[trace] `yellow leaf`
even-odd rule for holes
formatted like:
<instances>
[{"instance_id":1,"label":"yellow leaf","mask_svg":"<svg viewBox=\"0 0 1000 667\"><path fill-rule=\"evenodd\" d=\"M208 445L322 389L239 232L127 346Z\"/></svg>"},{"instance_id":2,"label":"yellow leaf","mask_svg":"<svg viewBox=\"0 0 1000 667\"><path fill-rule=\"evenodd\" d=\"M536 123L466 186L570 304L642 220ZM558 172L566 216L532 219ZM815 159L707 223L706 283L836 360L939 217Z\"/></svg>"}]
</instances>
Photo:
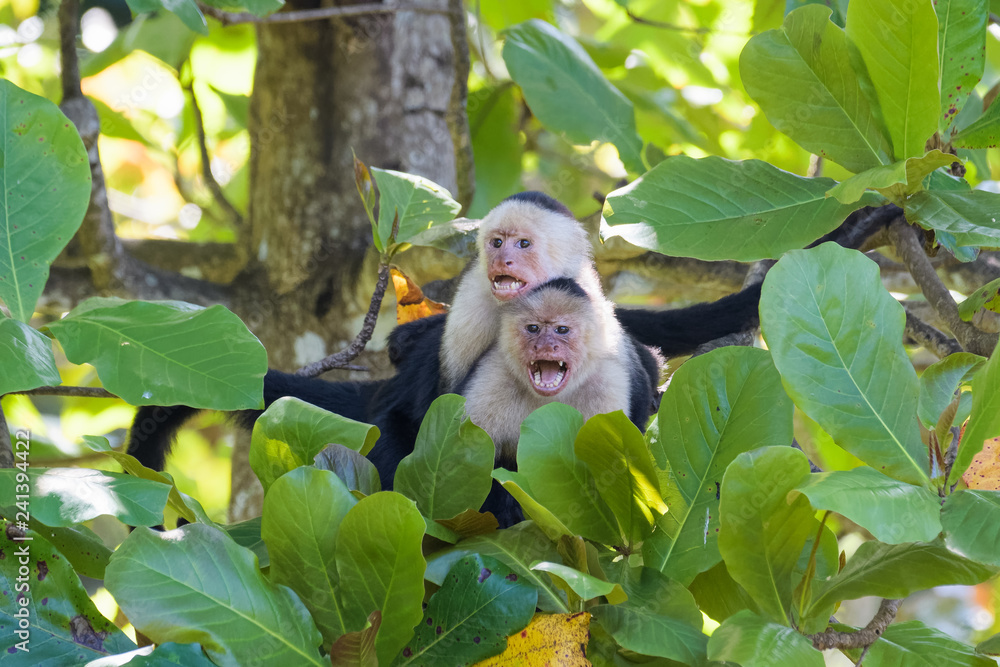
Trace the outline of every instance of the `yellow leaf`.
<instances>
[{"instance_id":1,"label":"yellow leaf","mask_svg":"<svg viewBox=\"0 0 1000 667\"><path fill-rule=\"evenodd\" d=\"M475 667L588 667L592 664L586 657L586 651L589 640L589 624L591 616L587 611L573 614L536 614L529 625L523 630L508 638L507 649L502 653L487 660L476 663Z\"/></svg>"},{"instance_id":2,"label":"yellow leaf","mask_svg":"<svg viewBox=\"0 0 1000 667\"><path fill-rule=\"evenodd\" d=\"M1000 490L1000 437L985 441L982 451L976 455L969 467L963 475L963 480L969 488L989 490Z\"/></svg>"},{"instance_id":3,"label":"yellow leaf","mask_svg":"<svg viewBox=\"0 0 1000 667\"><path fill-rule=\"evenodd\" d=\"M443 304L426 298L419 287L404 274L393 266L390 270L397 301L397 324L402 324L441 313L447 312L447 307Z\"/></svg>"}]
</instances>

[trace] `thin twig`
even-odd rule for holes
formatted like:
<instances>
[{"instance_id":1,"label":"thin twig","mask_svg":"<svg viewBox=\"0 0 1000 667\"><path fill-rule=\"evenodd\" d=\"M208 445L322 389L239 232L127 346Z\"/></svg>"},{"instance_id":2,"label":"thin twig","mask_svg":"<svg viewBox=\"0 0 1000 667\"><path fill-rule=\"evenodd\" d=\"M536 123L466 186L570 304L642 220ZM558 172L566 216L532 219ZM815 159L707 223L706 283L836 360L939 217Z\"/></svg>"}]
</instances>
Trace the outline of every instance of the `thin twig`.
<instances>
[{"instance_id":1,"label":"thin twig","mask_svg":"<svg viewBox=\"0 0 1000 667\"><path fill-rule=\"evenodd\" d=\"M376 287L371 299L370 307L364 319L363 326L358 334L348 347L319 361L304 366L296 371L296 376L315 377L326 371L345 367L347 363L355 358L364 350L374 331L379 311L389 280L390 273L388 263L384 261L379 265Z\"/></svg>"},{"instance_id":2,"label":"thin twig","mask_svg":"<svg viewBox=\"0 0 1000 667\"><path fill-rule=\"evenodd\" d=\"M842 632L830 630L812 635L806 635L817 650L836 649L846 649L866 647L874 643L882 634L895 617L902 599L883 599L878 611L870 622L862 629L852 632Z\"/></svg>"},{"instance_id":3,"label":"thin twig","mask_svg":"<svg viewBox=\"0 0 1000 667\"><path fill-rule=\"evenodd\" d=\"M63 101L83 96L81 86L81 80L76 47L77 32L79 24L79 0L64 0L60 5L58 13L59 21L61 75Z\"/></svg>"},{"instance_id":4,"label":"thin twig","mask_svg":"<svg viewBox=\"0 0 1000 667\"><path fill-rule=\"evenodd\" d=\"M923 248L920 232L901 219L896 219L889 225L889 234L899 256L928 301L965 350L988 357L996 346L999 335L982 332L969 323L962 321L958 313L957 305L948 290L937 275Z\"/></svg>"},{"instance_id":5,"label":"thin twig","mask_svg":"<svg viewBox=\"0 0 1000 667\"><path fill-rule=\"evenodd\" d=\"M643 18L635 14L627 8L624 9L629 19L636 23L661 29L700 34L707 34L713 32L712 28L702 27L691 27L685 26Z\"/></svg>"},{"instance_id":6,"label":"thin twig","mask_svg":"<svg viewBox=\"0 0 1000 667\"><path fill-rule=\"evenodd\" d=\"M922 320L909 310L903 303L906 313L905 334L918 344L932 353L939 358L943 358L951 354L963 351L962 347L957 340L948 336L938 329Z\"/></svg>"},{"instance_id":7,"label":"thin twig","mask_svg":"<svg viewBox=\"0 0 1000 667\"><path fill-rule=\"evenodd\" d=\"M35 395L46 395L76 397L97 398L107 398L116 399L120 397L110 392L103 388L95 387L61 386L43 386L34 389L22 391L11 392L12 394Z\"/></svg>"},{"instance_id":8,"label":"thin twig","mask_svg":"<svg viewBox=\"0 0 1000 667\"><path fill-rule=\"evenodd\" d=\"M207 145L207 139L204 127L203 116L193 85L188 87L191 98L196 132L201 161L203 180L218 204L222 207L232 220L235 226L240 227L244 226L244 219L242 215L229 200L224 193L221 186L212 174L210 157Z\"/></svg>"},{"instance_id":9,"label":"thin twig","mask_svg":"<svg viewBox=\"0 0 1000 667\"><path fill-rule=\"evenodd\" d=\"M223 26L250 23L288 23L350 17L369 14L382 14L406 11L420 13L447 14L451 11L437 8L414 6L403 6L396 4L371 3L344 7L325 7L313 9L279 12L262 18L250 13L227 12L198 2L199 9L205 14L221 22Z\"/></svg>"},{"instance_id":10,"label":"thin twig","mask_svg":"<svg viewBox=\"0 0 1000 667\"><path fill-rule=\"evenodd\" d=\"M2 406L0 404L0 469L5 468L13 468L14 464L13 444Z\"/></svg>"}]
</instances>

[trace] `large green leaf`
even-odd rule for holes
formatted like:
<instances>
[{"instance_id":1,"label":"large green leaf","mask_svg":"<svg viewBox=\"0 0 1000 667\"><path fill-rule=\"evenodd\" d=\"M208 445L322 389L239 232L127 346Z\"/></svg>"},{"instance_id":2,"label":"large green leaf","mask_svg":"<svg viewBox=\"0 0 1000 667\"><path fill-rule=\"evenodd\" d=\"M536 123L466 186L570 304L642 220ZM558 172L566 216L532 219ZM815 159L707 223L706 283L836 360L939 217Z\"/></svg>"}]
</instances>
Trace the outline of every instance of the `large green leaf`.
<instances>
[{"instance_id":1,"label":"large green leaf","mask_svg":"<svg viewBox=\"0 0 1000 667\"><path fill-rule=\"evenodd\" d=\"M867 529L877 539L890 544L932 540L941 532L940 501L936 494L921 486L916 486L890 478L871 468L862 466L851 470L811 474L797 489L806 495L815 509L834 511Z\"/></svg>"},{"instance_id":2,"label":"large green leaf","mask_svg":"<svg viewBox=\"0 0 1000 667\"><path fill-rule=\"evenodd\" d=\"M559 580L563 589L570 589L582 602L605 596L611 604L616 604L628 598L620 584L606 581L563 564L543 561L533 564L531 569L537 571L546 571L550 576Z\"/></svg>"},{"instance_id":3,"label":"large green leaf","mask_svg":"<svg viewBox=\"0 0 1000 667\"><path fill-rule=\"evenodd\" d=\"M920 384L918 406L918 415L927 430L933 430L943 412L955 398L955 393L971 373L983 364L985 359L978 355L962 352L950 355L926 368L920 376Z\"/></svg>"},{"instance_id":4,"label":"large green leaf","mask_svg":"<svg viewBox=\"0 0 1000 667\"><path fill-rule=\"evenodd\" d=\"M70 240L81 224L90 199L91 181L88 156L77 130L64 114L50 101L21 89L6 79L0 79L0 250L0 297L15 318L24 322L30 320L36 303L46 284L50 265Z\"/></svg>"},{"instance_id":5,"label":"large green leaf","mask_svg":"<svg viewBox=\"0 0 1000 667\"><path fill-rule=\"evenodd\" d=\"M402 459L397 468L393 484L395 490L415 500L423 515L432 519L449 519L468 509L479 509L490 492L492 484L491 474L495 456L495 448L489 435L465 416L465 398L454 394L446 394L435 399L421 423L413 452Z\"/></svg>"},{"instance_id":6,"label":"large green leaf","mask_svg":"<svg viewBox=\"0 0 1000 667\"><path fill-rule=\"evenodd\" d=\"M517 454L519 477L526 483L521 487L525 492L559 519L571 532L603 544L614 544L620 542L621 536L613 513L597 490L597 483L587 464L576 456L574 444L584 421L578 410L560 403L550 403L533 412L522 422Z\"/></svg>"},{"instance_id":7,"label":"large green leaf","mask_svg":"<svg viewBox=\"0 0 1000 667\"><path fill-rule=\"evenodd\" d=\"M671 483L679 492L682 502L671 506L657 522L657 529L643 544L644 563L669 575L686 586L698 573L713 567L721 558L717 546L719 489L726 468L738 454L763 446L788 445L792 437L792 406L768 353L759 349L733 346L721 348L687 361L675 372L661 401L658 416L660 438L650 447L658 465L669 469Z\"/></svg>"},{"instance_id":8,"label":"large green leaf","mask_svg":"<svg viewBox=\"0 0 1000 667\"><path fill-rule=\"evenodd\" d=\"M938 21L938 52L939 58L941 101L939 127L943 134L961 110L983 75L985 65L986 31L989 9L989 0L937 0L933 3Z\"/></svg>"},{"instance_id":9,"label":"large green leaf","mask_svg":"<svg viewBox=\"0 0 1000 667\"><path fill-rule=\"evenodd\" d=\"M910 0L853 0L848 7L846 32L860 52L872 80L897 159L903 159L924 154L925 143L937 130L940 111L939 70L937 44L938 22L931 2L914 2Z\"/></svg>"},{"instance_id":10,"label":"large green leaf","mask_svg":"<svg viewBox=\"0 0 1000 667\"><path fill-rule=\"evenodd\" d=\"M721 622L740 611L749 610L755 613L759 611L758 606L746 591L729 575L728 570L724 562L720 562L712 568L697 575L688 588L695 598L701 610L712 619Z\"/></svg>"},{"instance_id":11,"label":"large green leaf","mask_svg":"<svg viewBox=\"0 0 1000 667\"><path fill-rule=\"evenodd\" d=\"M330 444L315 456L315 466L319 469L332 471L342 480L349 490L358 491L364 495L371 495L381 490L381 483L378 471L374 464L367 458L354 450L339 444Z\"/></svg>"},{"instance_id":12,"label":"large green leaf","mask_svg":"<svg viewBox=\"0 0 1000 667\"><path fill-rule=\"evenodd\" d=\"M905 317L902 307L882 286L877 265L860 253L826 242L814 249L787 253L768 274L763 287L760 305L762 331L785 387L795 404L827 431L840 446L877 469L897 479L918 485L927 481L927 451L921 442L916 417L918 383L915 371L901 344Z\"/></svg>"},{"instance_id":13,"label":"large green leaf","mask_svg":"<svg viewBox=\"0 0 1000 667\"><path fill-rule=\"evenodd\" d=\"M461 209L461 205L453 199L447 189L419 176L395 171L372 168L372 172L379 189L379 204L378 231L381 248L388 248L394 222L398 215L399 226L395 241L400 244L436 224L444 223L453 219Z\"/></svg>"},{"instance_id":14,"label":"large green leaf","mask_svg":"<svg viewBox=\"0 0 1000 667\"><path fill-rule=\"evenodd\" d=\"M288 588L271 583L260 572L257 561L250 551L237 545L219 529L202 524L191 524L172 531L158 532L143 528L133 531L113 555L107 569L105 584L136 629L157 643L175 641L181 643L200 642L216 664L233 666L265 662L269 664L324 665L318 650L322 639L304 605Z\"/></svg>"},{"instance_id":15,"label":"large green leaf","mask_svg":"<svg viewBox=\"0 0 1000 667\"><path fill-rule=\"evenodd\" d=\"M424 621L418 624L415 635L394 665L422 665L473 664L502 652L507 647L507 637L524 628L534 615L538 595L536 589L521 580L509 569L495 559L474 554L464 557L452 566L442 586L429 600L424 613Z\"/></svg>"},{"instance_id":16,"label":"large green leaf","mask_svg":"<svg viewBox=\"0 0 1000 667\"><path fill-rule=\"evenodd\" d=\"M731 161L716 157L697 159L679 155L666 159L636 181L610 194L605 201L601 230L602 239L619 236L636 245L668 255L694 257L698 259L751 261L778 257L785 251L802 247L839 226L852 210L876 203L877 195L870 193L850 205L843 205L825 193L837 183L826 178L802 178L758 160Z\"/></svg>"},{"instance_id":17,"label":"large green leaf","mask_svg":"<svg viewBox=\"0 0 1000 667\"><path fill-rule=\"evenodd\" d=\"M0 313L0 356L3 360L0 370L0 396L11 392L28 390L47 385L57 385L62 382L55 364L51 341L45 336L25 323L13 319L5 318Z\"/></svg>"},{"instance_id":18,"label":"large green leaf","mask_svg":"<svg viewBox=\"0 0 1000 667\"><path fill-rule=\"evenodd\" d=\"M650 534L657 518L668 510L660 494L658 478L642 434L621 410L612 413L596 415L587 421L580 430L575 443L575 451L578 457L588 465L596 483L597 489L616 517L622 534L630 545L640 541Z\"/></svg>"},{"instance_id":19,"label":"large green leaf","mask_svg":"<svg viewBox=\"0 0 1000 667\"><path fill-rule=\"evenodd\" d=\"M334 473L309 467L300 467L282 476L272 485L264 499L261 534L268 548L270 577L274 583L288 586L298 594L311 614L327 646L350 629L336 600L338 582L334 557L337 535L343 518L357 501L341 480Z\"/></svg>"},{"instance_id":20,"label":"large green leaf","mask_svg":"<svg viewBox=\"0 0 1000 667\"><path fill-rule=\"evenodd\" d=\"M48 526L66 527L104 515L113 516L132 526L150 526L162 523L164 509L171 489L170 485L138 478L132 475L81 468L60 468L48 469L31 467L27 472L30 488L30 515ZM0 469L0 498L15 499L19 476L25 474L16 469Z\"/></svg>"},{"instance_id":21,"label":"large green leaf","mask_svg":"<svg viewBox=\"0 0 1000 667\"><path fill-rule=\"evenodd\" d=\"M522 580L532 584L539 592L538 607L544 611L570 613L565 597L553 584L545 572L532 570L531 565L539 561L560 561L561 557L553 544L540 529L530 522L522 522L514 527L463 540L453 548L430 555L425 576L428 581L442 585L449 570L462 557L475 553L495 558L506 565Z\"/></svg>"},{"instance_id":22,"label":"large green leaf","mask_svg":"<svg viewBox=\"0 0 1000 667\"><path fill-rule=\"evenodd\" d=\"M818 524L806 498L798 494L790 503L787 496L809 472L809 463L802 451L786 447L768 447L737 456L726 471L721 489L720 513L721 517L718 547L732 578L742 585L769 618L780 623L786 623L794 589L793 574L801 551L807 540L816 533Z\"/></svg>"},{"instance_id":23,"label":"large green leaf","mask_svg":"<svg viewBox=\"0 0 1000 667\"><path fill-rule=\"evenodd\" d=\"M589 608L595 620L609 632L622 647L640 654L658 656L688 664L699 664L705 657L708 638L701 631L703 620L693 597L684 587L651 568L631 568L621 583L629 599L619 605L602 604Z\"/></svg>"},{"instance_id":24,"label":"large green leaf","mask_svg":"<svg viewBox=\"0 0 1000 667\"><path fill-rule=\"evenodd\" d=\"M143 302L100 297L87 300L63 319L49 324L48 328L59 341L71 362L93 364L105 388L134 405L165 405L182 404L200 408L231 410L262 407L263 376L267 370L267 355L262 345L237 316L222 306L204 308L181 302Z\"/></svg>"},{"instance_id":25,"label":"large green leaf","mask_svg":"<svg viewBox=\"0 0 1000 667\"><path fill-rule=\"evenodd\" d=\"M81 665L104 656L125 652L135 648L134 644L94 606L77 573L63 555L38 532L18 529L13 522L0 521L0 579L0 628L0 654L5 664L56 667L60 665Z\"/></svg>"},{"instance_id":26,"label":"large green leaf","mask_svg":"<svg viewBox=\"0 0 1000 667\"><path fill-rule=\"evenodd\" d=\"M954 237L957 246L975 246L1000 247L1000 224L997 219L1000 208L1000 195L982 189L969 192L952 192L928 191L916 193L904 202L904 211L909 222L918 224L925 229L946 232Z\"/></svg>"},{"instance_id":27,"label":"large green leaf","mask_svg":"<svg viewBox=\"0 0 1000 667\"><path fill-rule=\"evenodd\" d=\"M585 144L597 140L614 144L626 168L632 173L641 173L646 170L641 157L642 141L636 131L633 105L626 97L609 82L590 57L575 40L544 21L533 19L507 29L503 57L512 79L519 85L532 112L547 129L563 133L572 143Z\"/></svg>"},{"instance_id":28,"label":"large green leaf","mask_svg":"<svg viewBox=\"0 0 1000 667\"><path fill-rule=\"evenodd\" d=\"M1000 312L1000 277L978 288L966 299L959 306L959 314L962 320L967 321L971 321L977 312L982 308L995 312Z\"/></svg>"},{"instance_id":29,"label":"large green leaf","mask_svg":"<svg viewBox=\"0 0 1000 667\"><path fill-rule=\"evenodd\" d=\"M890 624L877 641L869 647L864 656L864 667L996 667L996 661L983 655L978 655L973 647L919 621L908 621ZM861 659L861 648L844 651L853 661ZM843 632L854 632L856 628L834 625L833 629Z\"/></svg>"},{"instance_id":30,"label":"large green leaf","mask_svg":"<svg viewBox=\"0 0 1000 667\"><path fill-rule=\"evenodd\" d=\"M708 658L713 660L737 663L745 667L771 667L777 665L794 665L798 667L822 667L825 663L822 653L814 648L808 638L788 626L769 621L745 609L727 619L714 632L708 643Z\"/></svg>"},{"instance_id":31,"label":"large green leaf","mask_svg":"<svg viewBox=\"0 0 1000 667\"><path fill-rule=\"evenodd\" d=\"M520 505L526 517L532 520L545 534L549 539L556 541L565 536L571 537L577 534L564 524L558 516L534 497L525 476L517 472L510 471L501 467L494 470L492 475L503 487ZM608 511L613 526L614 517Z\"/></svg>"},{"instance_id":32,"label":"large green leaf","mask_svg":"<svg viewBox=\"0 0 1000 667\"><path fill-rule=\"evenodd\" d=\"M808 151L821 155L857 173L892 161L892 146L850 63L850 45L843 30L830 22L831 8L815 4L793 10L785 18L782 28L753 36L740 54L740 74L748 93L760 106L775 127L789 136Z\"/></svg>"},{"instance_id":33,"label":"large green leaf","mask_svg":"<svg viewBox=\"0 0 1000 667\"><path fill-rule=\"evenodd\" d=\"M340 598L347 627L353 631L363 629L371 611L379 610L382 614L382 624L376 638L376 650L379 664L388 665L412 637L414 626L421 620L424 591L423 579L426 564L421 552L425 524L414 502L395 492L380 492L359 501L342 519L335 556L341 589Z\"/></svg>"},{"instance_id":34,"label":"large green leaf","mask_svg":"<svg viewBox=\"0 0 1000 667\"><path fill-rule=\"evenodd\" d=\"M925 178L940 167L948 166L959 160L953 155L935 149L923 155L898 161L891 164L872 168L845 180L830 190L827 195L837 198L841 202L847 204L858 200L864 193L866 189L875 189L895 201L902 202L906 196L922 189Z\"/></svg>"},{"instance_id":35,"label":"large green leaf","mask_svg":"<svg viewBox=\"0 0 1000 667\"><path fill-rule=\"evenodd\" d=\"M996 573L996 569L964 558L950 549L940 539L930 542L888 545L875 541L864 542L840 572L828 580L816 585L811 610L820 609L835 602L869 596L888 598L904 598L914 592L942 585L972 585L980 583Z\"/></svg>"},{"instance_id":36,"label":"large green leaf","mask_svg":"<svg viewBox=\"0 0 1000 667\"><path fill-rule=\"evenodd\" d=\"M996 147L1000 141L1000 105L995 98L993 102L981 116L960 131L951 139L954 146L966 148L985 148Z\"/></svg>"},{"instance_id":37,"label":"large green leaf","mask_svg":"<svg viewBox=\"0 0 1000 667\"><path fill-rule=\"evenodd\" d=\"M127 0L129 8L136 14L142 14L160 11L169 11L177 15L190 30L206 35L208 34L208 29L206 19L199 9L195 0Z\"/></svg>"},{"instance_id":38,"label":"large green leaf","mask_svg":"<svg viewBox=\"0 0 1000 667\"><path fill-rule=\"evenodd\" d=\"M274 481L287 472L297 467L311 465L317 455L329 444L339 444L358 451L363 454L368 452L380 435L376 427L346 418L292 397L283 397L276 401L257 419L253 429L249 459L250 464L266 491Z\"/></svg>"},{"instance_id":39,"label":"large green leaf","mask_svg":"<svg viewBox=\"0 0 1000 667\"><path fill-rule=\"evenodd\" d=\"M949 483L955 483L970 465L975 457L982 449L984 441L1000 434L1000 393L997 389L1000 385L1000 351L994 350L990 358L983 367L978 370L972 380L972 411L961 440L957 455L949 477Z\"/></svg>"},{"instance_id":40,"label":"large green leaf","mask_svg":"<svg viewBox=\"0 0 1000 667\"><path fill-rule=\"evenodd\" d=\"M467 214L471 218L480 218L509 195L521 189L522 156L523 152L519 130L519 111L517 89L509 81L496 86L488 86L470 92L468 99L469 130L475 162L475 194Z\"/></svg>"},{"instance_id":41,"label":"large green leaf","mask_svg":"<svg viewBox=\"0 0 1000 667\"><path fill-rule=\"evenodd\" d=\"M1000 568L1000 492L977 489L966 489L957 491L948 497L941 512L941 522L944 527L946 544L952 549L970 559Z\"/></svg>"}]
</instances>

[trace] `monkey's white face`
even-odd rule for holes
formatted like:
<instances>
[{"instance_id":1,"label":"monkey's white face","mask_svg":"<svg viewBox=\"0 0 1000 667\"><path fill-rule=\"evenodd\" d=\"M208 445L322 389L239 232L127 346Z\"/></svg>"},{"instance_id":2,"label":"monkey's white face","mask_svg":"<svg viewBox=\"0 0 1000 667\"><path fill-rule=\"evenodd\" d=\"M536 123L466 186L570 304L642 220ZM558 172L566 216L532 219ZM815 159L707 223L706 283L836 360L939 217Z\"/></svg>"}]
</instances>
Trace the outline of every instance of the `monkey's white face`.
<instances>
[{"instance_id":1,"label":"monkey's white face","mask_svg":"<svg viewBox=\"0 0 1000 667\"><path fill-rule=\"evenodd\" d=\"M545 266L544 250L535 245L532 235L521 228L495 229L487 235L483 251L488 278L493 296L501 301L508 301L513 299L548 279L548 272Z\"/></svg>"},{"instance_id":2,"label":"monkey's white face","mask_svg":"<svg viewBox=\"0 0 1000 667\"><path fill-rule=\"evenodd\" d=\"M579 306L579 299L575 309L556 308L555 300L572 302L571 297L557 296L540 301L537 307L525 309L505 331L505 347L510 352L512 346L516 351L511 360L517 369L517 377L521 377L533 391L542 396L555 396L577 382L576 371L585 361L588 323L584 317L590 310Z\"/></svg>"}]
</instances>

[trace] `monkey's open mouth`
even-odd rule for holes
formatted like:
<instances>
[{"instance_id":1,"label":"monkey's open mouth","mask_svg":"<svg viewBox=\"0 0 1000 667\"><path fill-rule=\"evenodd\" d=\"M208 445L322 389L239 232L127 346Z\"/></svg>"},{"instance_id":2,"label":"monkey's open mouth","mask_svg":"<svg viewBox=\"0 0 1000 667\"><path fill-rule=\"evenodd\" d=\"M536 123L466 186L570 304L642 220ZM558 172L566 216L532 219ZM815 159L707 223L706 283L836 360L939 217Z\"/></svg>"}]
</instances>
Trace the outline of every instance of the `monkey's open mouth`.
<instances>
[{"instance_id":1,"label":"monkey's open mouth","mask_svg":"<svg viewBox=\"0 0 1000 667\"><path fill-rule=\"evenodd\" d=\"M521 293L528 286L525 282L513 276L507 275L497 275L492 278L491 284L493 295L498 299L504 301L512 299Z\"/></svg>"},{"instance_id":2,"label":"monkey's open mouth","mask_svg":"<svg viewBox=\"0 0 1000 667\"><path fill-rule=\"evenodd\" d=\"M529 364L529 374L531 378L533 389L538 393L545 396L551 396L560 392L565 385L570 370L565 362L557 360L545 360L539 359Z\"/></svg>"}]
</instances>

